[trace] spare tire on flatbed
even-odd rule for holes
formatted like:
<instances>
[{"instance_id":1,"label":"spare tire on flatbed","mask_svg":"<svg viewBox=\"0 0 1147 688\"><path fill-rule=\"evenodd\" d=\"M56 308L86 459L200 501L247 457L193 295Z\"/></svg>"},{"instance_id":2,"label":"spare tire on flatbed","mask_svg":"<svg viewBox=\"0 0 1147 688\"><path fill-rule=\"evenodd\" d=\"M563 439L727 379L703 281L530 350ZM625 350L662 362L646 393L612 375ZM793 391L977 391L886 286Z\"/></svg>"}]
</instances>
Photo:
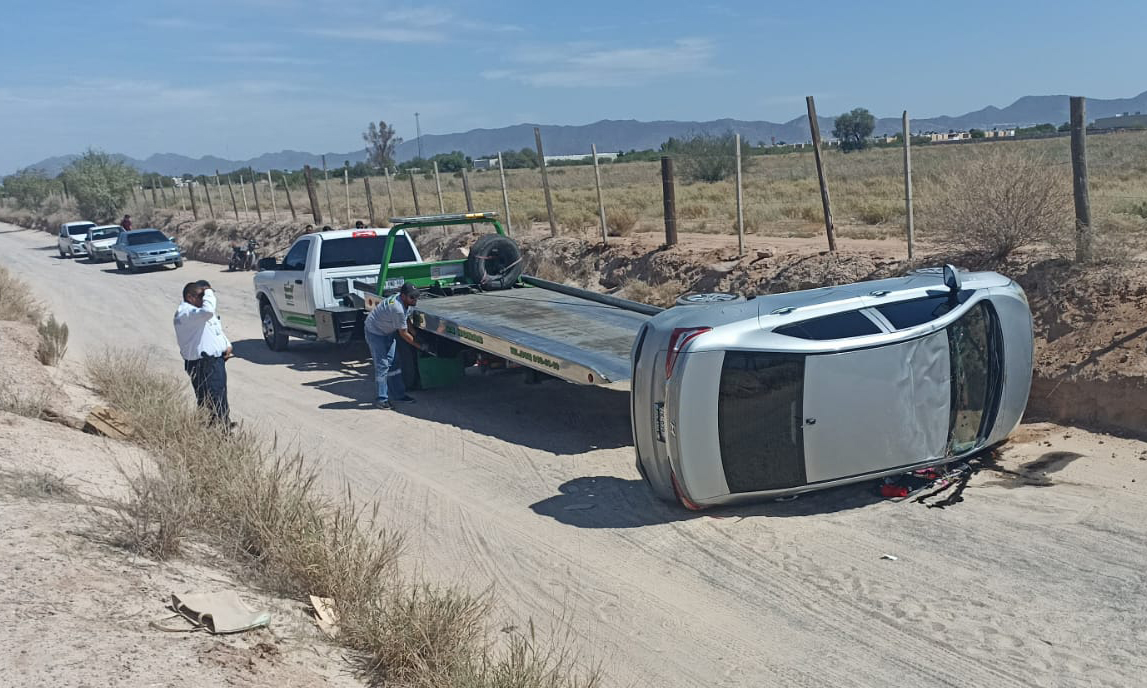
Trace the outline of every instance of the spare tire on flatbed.
<instances>
[{"instance_id":1,"label":"spare tire on flatbed","mask_svg":"<svg viewBox=\"0 0 1147 688\"><path fill-rule=\"evenodd\" d=\"M510 288L517 282L523 271L522 255L517 243L510 237L498 234L489 234L480 237L471 248L465 266L465 275L475 285L485 291L490 291Z\"/></svg>"}]
</instances>

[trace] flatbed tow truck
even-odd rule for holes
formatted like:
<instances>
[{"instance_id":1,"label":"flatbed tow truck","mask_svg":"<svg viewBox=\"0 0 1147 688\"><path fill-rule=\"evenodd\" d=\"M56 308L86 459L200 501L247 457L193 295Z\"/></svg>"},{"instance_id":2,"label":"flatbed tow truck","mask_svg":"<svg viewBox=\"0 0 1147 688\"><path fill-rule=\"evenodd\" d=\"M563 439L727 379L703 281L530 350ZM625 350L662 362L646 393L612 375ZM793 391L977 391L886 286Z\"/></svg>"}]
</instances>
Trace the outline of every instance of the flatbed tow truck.
<instances>
[{"instance_id":1,"label":"flatbed tow truck","mask_svg":"<svg viewBox=\"0 0 1147 688\"><path fill-rule=\"evenodd\" d=\"M417 338L430 343L431 354L416 356L408 350L403 366L413 358L417 363L407 380L424 388L448 384L464 372L463 360L477 351L479 360L498 359L573 383L628 390L631 374L630 351L643 324L663 309L522 274L520 251L499 222L494 212L392 218L377 280L353 280L344 309L357 309L361 318L404 283L412 283L424 292L411 316ZM467 259L391 264L396 236L423 228L478 224L491 225L496 233L480 236ZM320 327L319 339L339 339L337 329ZM338 314L316 314L319 322L336 320Z\"/></svg>"}]
</instances>

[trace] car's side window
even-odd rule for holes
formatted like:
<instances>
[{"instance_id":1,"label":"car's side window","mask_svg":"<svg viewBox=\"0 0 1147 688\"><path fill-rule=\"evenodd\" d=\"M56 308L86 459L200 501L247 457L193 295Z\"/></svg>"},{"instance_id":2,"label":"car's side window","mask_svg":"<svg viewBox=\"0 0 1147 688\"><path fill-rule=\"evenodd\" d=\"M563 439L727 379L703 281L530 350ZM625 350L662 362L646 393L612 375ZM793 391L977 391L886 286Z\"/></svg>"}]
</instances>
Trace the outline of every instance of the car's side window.
<instances>
[{"instance_id":1,"label":"car's side window","mask_svg":"<svg viewBox=\"0 0 1147 688\"><path fill-rule=\"evenodd\" d=\"M951 398L949 436L949 449L954 454L973 449L984 428L985 416L991 414L989 403L994 390L999 384L998 366L993 365L999 344L989 306L984 302L980 302L947 328L951 371Z\"/></svg>"},{"instance_id":2,"label":"car's side window","mask_svg":"<svg viewBox=\"0 0 1147 688\"><path fill-rule=\"evenodd\" d=\"M949 294L940 295L930 296L925 298L889 303L876 306L877 311L883 315L892 325L897 330L909 328L929 322L946 314L955 307ZM973 290L965 290L958 295L957 303L964 303Z\"/></svg>"},{"instance_id":3,"label":"car's side window","mask_svg":"<svg viewBox=\"0 0 1147 688\"><path fill-rule=\"evenodd\" d=\"M304 270L309 247L311 242L308 240L302 240L295 244L289 251L283 261L281 270Z\"/></svg>"},{"instance_id":4,"label":"car's side window","mask_svg":"<svg viewBox=\"0 0 1147 688\"><path fill-rule=\"evenodd\" d=\"M842 339L877 334L881 332L880 328L870 319L859 311L848 311L790 324L777 328L775 333L798 338L812 340L821 340Z\"/></svg>"}]
</instances>

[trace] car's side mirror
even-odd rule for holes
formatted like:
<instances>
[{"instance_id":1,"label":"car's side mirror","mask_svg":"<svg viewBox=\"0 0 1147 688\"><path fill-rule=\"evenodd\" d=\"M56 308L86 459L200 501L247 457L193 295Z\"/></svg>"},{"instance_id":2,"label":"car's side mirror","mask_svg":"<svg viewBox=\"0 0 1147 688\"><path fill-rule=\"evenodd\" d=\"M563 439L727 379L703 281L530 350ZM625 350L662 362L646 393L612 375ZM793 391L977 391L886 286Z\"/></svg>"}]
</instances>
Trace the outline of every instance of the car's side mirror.
<instances>
[{"instance_id":1,"label":"car's side mirror","mask_svg":"<svg viewBox=\"0 0 1147 688\"><path fill-rule=\"evenodd\" d=\"M958 293L962 285L962 281L956 268L950 264L946 264L943 269L943 278L945 286L954 293Z\"/></svg>"},{"instance_id":2,"label":"car's side mirror","mask_svg":"<svg viewBox=\"0 0 1147 688\"><path fill-rule=\"evenodd\" d=\"M277 266L276 258L272 257L267 257L259 260L257 266L258 270L262 271L265 270L275 270Z\"/></svg>"}]
</instances>

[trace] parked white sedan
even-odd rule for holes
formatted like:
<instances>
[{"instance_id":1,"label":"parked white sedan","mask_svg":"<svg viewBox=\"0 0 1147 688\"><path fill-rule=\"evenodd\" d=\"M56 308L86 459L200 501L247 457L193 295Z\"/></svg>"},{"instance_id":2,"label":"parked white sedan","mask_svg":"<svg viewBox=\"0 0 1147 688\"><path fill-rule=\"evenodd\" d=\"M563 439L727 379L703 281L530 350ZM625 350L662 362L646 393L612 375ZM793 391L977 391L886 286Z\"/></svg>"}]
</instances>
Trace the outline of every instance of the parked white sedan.
<instances>
[{"instance_id":1,"label":"parked white sedan","mask_svg":"<svg viewBox=\"0 0 1147 688\"><path fill-rule=\"evenodd\" d=\"M116 241L120 233L124 231L120 225L102 225L90 228L83 244L84 248L91 262L104 262L113 260L112 246Z\"/></svg>"},{"instance_id":2,"label":"parked white sedan","mask_svg":"<svg viewBox=\"0 0 1147 688\"><path fill-rule=\"evenodd\" d=\"M74 221L61 224L58 233L58 250L61 258L72 258L79 256L86 255L86 250L83 243L86 238L89 229L96 226L92 221Z\"/></svg>"}]
</instances>

